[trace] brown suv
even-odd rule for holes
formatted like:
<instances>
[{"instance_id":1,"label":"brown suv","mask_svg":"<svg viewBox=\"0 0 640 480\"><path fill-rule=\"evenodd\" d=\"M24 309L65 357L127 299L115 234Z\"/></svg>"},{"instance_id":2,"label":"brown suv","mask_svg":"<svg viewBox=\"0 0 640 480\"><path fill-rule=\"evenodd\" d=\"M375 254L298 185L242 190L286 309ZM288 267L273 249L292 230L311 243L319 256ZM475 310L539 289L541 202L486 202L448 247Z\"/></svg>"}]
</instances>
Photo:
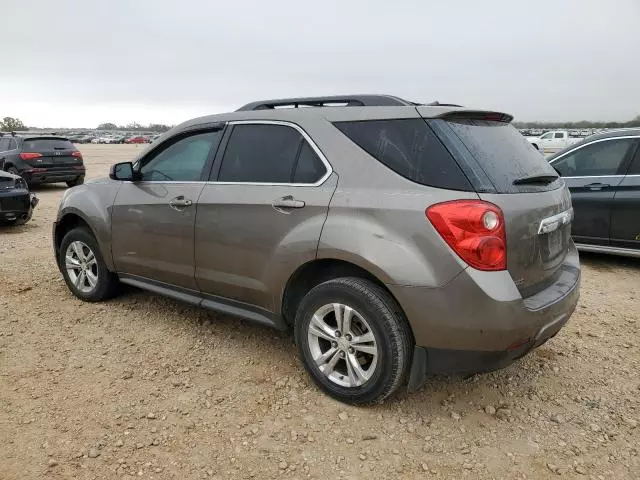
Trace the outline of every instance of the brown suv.
<instances>
[{"instance_id":1,"label":"brown suv","mask_svg":"<svg viewBox=\"0 0 640 480\"><path fill-rule=\"evenodd\" d=\"M327 393L345 402L364 403L383 400L407 380L411 390L419 387L429 373L481 371L506 365L556 334L572 314L578 298L580 271L577 252L569 236L573 210L565 183L534 148L510 124L510 115L443 105L417 105L392 96L364 95L255 102L236 112L191 120L169 131L133 161L113 165L109 178L88 182L65 192L53 231L56 260L71 291L82 300L99 301L114 295L120 282L280 329L293 328L303 363L316 383Z\"/></svg>"}]
</instances>

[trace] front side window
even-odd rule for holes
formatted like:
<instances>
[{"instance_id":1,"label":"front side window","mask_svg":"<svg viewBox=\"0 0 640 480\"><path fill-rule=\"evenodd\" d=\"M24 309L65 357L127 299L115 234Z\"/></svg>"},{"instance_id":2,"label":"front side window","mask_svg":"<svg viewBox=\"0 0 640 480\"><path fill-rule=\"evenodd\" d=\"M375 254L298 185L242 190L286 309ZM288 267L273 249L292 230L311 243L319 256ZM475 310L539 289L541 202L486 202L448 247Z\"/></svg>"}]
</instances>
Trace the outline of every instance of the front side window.
<instances>
[{"instance_id":1,"label":"front side window","mask_svg":"<svg viewBox=\"0 0 640 480\"><path fill-rule=\"evenodd\" d=\"M222 135L222 130L200 133L183 138L169 145L158 153L142 160L140 171L143 181L201 181L203 171L212 148L217 148Z\"/></svg>"},{"instance_id":2,"label":"front side window","mask_svg":"<svg viewBox=\"0 0 640 480\"><path fill-rule=\"evenodd\" d=\"M616 175L630 149L634 142L634 139L629 138L627 139L621 139L602 141L589 144L575 150L552 164L555 169L560 172L562 176L599 176Z\"/></svg>"},{"instance_id":3,"label":"front side window","mask_svg":"<svg viewBox=\"0 0 640 480\"><path fill-rule=\"evenodd\" d=\"M0 151L5 151L9 150L9 139L7 138L0 138Z\"/></svg>"},{"instance_id":4,"label":"front side window","mask_svg":"<svg viewBox=\"0 0 640 480\"><path fill-rule=\"evenodd\" d=\"M240 124L234 126L225 151L218 178L219 182L248 183L315 183L326 173L326 169L306 140L296 129L285 125L269 124Z\"/></svg>"},{"instance_id":5,"label":"front side window","mask_svg":"<svg viewBox=\"0 0 640 480\"><path fill-rule=\"evenodd\" d=\"M554 138L553 137L553 133L547 133L539 137L543 140L546 140Z\"/></svg>"}]
</instances>

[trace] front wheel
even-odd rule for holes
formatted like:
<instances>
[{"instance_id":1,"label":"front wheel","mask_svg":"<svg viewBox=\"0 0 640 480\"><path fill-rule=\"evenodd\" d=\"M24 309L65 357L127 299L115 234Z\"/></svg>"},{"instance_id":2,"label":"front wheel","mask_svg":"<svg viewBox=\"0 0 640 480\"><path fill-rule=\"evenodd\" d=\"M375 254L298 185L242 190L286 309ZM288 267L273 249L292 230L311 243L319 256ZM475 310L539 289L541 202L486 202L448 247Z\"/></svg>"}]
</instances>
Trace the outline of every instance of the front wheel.
<instances>
[{"instance_id":1,"label":"front wheel","mask_svg":"<svg viewBox=\"0 0 640 480\"><path fill-rule=\"evenodd\" d=\"M364 404L380 402L395 392L404 380L408 371L413 345L411 333L403 314L395 301L385 290L374 283L360 278L338 278L323 283L313 288L303 299L296 315L295 336L303 363L315 383L326 393L340 401L353 404Z\"/></svg>"},{"instance_id":2,"label":"front wheel","mask_svg":"<svg viewBox=\"0 0 640 480\"><path fill-rule=\"evenodd\" d=\"M71 230L63 237L59 251L58 262L67 286L75 296L83 300L93 302L101 301L112 297L117 291L119 283L117 276L108 270L99 250L97 242L93 235L86 228L78 227Z\"/></svg>"}]
</instances>

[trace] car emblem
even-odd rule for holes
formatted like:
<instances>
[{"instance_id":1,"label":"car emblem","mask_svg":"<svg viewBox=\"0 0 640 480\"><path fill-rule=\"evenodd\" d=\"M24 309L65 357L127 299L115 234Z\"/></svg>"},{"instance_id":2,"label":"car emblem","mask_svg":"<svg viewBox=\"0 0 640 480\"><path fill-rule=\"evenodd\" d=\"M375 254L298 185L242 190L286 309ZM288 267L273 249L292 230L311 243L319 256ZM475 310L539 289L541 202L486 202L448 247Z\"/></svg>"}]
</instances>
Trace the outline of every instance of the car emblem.
<instances>
[{"instance_id":1,"label":"car emblem","mask_svg":"<svg viewBox=\"0 0 640 480\"><path fill-rule=\"evenodd\" d=\"M56 156L60 156L61 154L61 152L54 152L55 157Z\"/></svg>"},{"instance_id":2,"label":"car emblem","mask_svg":"<svg viewBox=\"0 0 640 480\"><path fill-rule=\"evenodd\" d=\"M570 209L560 213L544 219L540 223L538 233L539 235L546 234L552 232L556 230L561 226L569 223L572 221L574 213L571 207Z\"/></svg>"}]
</instances>

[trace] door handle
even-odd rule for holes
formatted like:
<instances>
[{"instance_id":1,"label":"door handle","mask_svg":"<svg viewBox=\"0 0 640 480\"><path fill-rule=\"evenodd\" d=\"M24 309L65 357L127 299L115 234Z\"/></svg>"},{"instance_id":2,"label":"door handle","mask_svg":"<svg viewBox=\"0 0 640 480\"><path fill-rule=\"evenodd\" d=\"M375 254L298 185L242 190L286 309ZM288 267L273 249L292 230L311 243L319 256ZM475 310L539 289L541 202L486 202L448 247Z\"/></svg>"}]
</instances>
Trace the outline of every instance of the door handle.
<instances>
[{"instance_id":1,"label":"door handle","mask_svg":"<svg viewBox=\"0 0 640 480\"><path fill-rule=\"evenodd\" d=\"M170 207L176 210L181 210L185 208L189 207L193 204L192 200L188 199L187 198L186 200L184 196L180 196L173 198L169 203Z\"/></svg>"},{"instance_id":2,"label":"door handle","mask_svg":"<svg viewBox=\"0 0 640 480\"><path fill-rule=\"evenodd\" d=\"M286 210L291 209L303 208L305 205L304 201L294 199L292 195L288 195L272 201L272 206L278 211L282 213L290 213Z\"/></svg>"},{"instance_id":3,"label":"door handle","mask_svg":"<svg viewBox=\"0 0 640 480\"><path fill-rule=\"evenodd\" d=\"M593 191L597 191L610 187L610 185L597 182L585 185L586 188Z\"/></svg>"}]
</instances>

